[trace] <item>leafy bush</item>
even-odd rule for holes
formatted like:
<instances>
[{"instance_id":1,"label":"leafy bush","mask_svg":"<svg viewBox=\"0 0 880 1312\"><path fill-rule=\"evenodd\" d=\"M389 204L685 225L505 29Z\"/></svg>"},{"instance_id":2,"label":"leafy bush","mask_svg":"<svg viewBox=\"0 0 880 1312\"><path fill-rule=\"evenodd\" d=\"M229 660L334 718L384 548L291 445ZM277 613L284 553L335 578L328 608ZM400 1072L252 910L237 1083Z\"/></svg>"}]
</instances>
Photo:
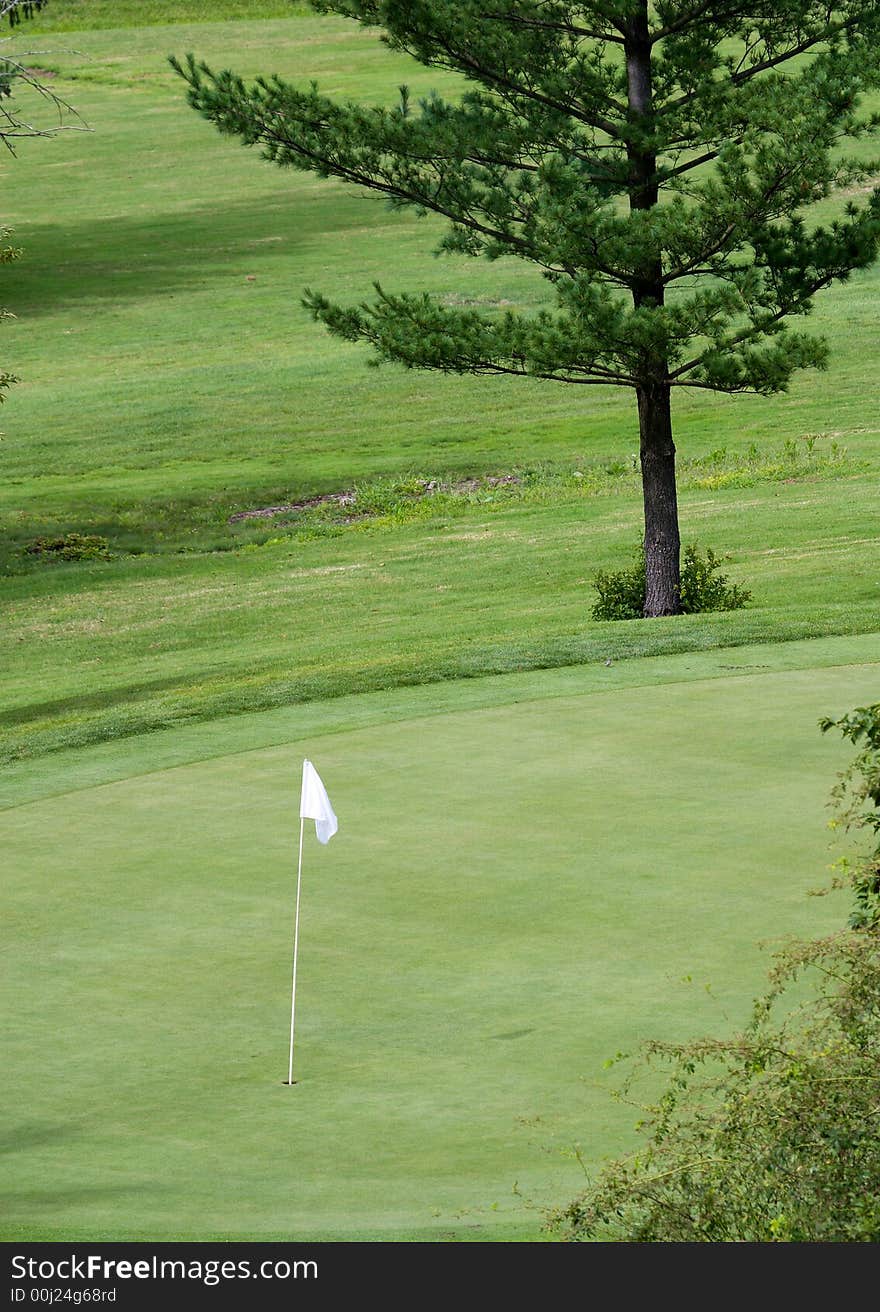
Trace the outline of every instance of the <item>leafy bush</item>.
<instances>
[{"instance_id":1,"label":"leafy bush","mask_svg":"<svg viewBox=\"0 0 880 1312\"><path fill-rule=\"evenodd\" d=\"M855 905L850 917L850 926L855 929L874 928L880 930L880 704L860 708L838 720L824 719L819 722L823 733L835 728L861 749L849 768L840 775L832 794L837 809L830 828L848 830L859 827L871 830L875 837L875 846L868 855L854 862L846 856L837 863L838 874L832 887L851 887L855 895Z\"/></svg>"},{"instance_id":2,"label":"leafy bush","mask_svg":"<svg viewBox=\"0 0 880 1312\"><path fill-rule=\"evenodd\" d=\"M682 614L740 609L751 599L751 593L738 585L730 582L728 576L719 573L723 561L709 547L703 556L695 542L684 549L681 570L680 600ZM594 620L623 620L643 617L645 594L645 546L641 543L637 546L633 565L628 569L611 572L599 571L594 581L599 596L591 611Z\"/></svg>"},{"instance_id":3,"label":"leafy bush","mask_svg":"<svg viewBox=\"0 0 880 1312\"><path fill-rule=\"evenodd\" d=\"M670 1083L639 1126L649 1139L646 1150L607 1166L583 1194L551 1219L552 1228L562 1237L574 1241L673 1242L877 1242L880 1238L880 927L880 703L837 721L822 721L823 729L835 727L864 748L832 794L839 806L835 823L874 830L874 846L868 857L845 869L857 906L848 928L822 939L794 944L778 955L767 992L755 1002L750 1023L742 1034L726 1040L706 1039L684 1045L650 1044L645 1060L661 1059L671 1067Z\"/></svg>"},{"instance_id":4,"label":"leafy bush","mask_svg":"<svg viewBox=\"0 0 880 1312\"><path fill-rule=\"evenodd\" d=\"M680 596L683 613L692 613L740 609L751 599L751 592L729 581L728 576L718 573L723 561L708 547L704 558L695 543L685 548L682 566Z\"/></svg>"},{"instance_id":5,"label":"leafy bush","mask_svg":"<svg viewBox=\"0 0 880 1312\"><path fill-rule=\"evenodd\" d=\"M594 584L598 593L598 599L592 609L592 618L600 620L625 620L643 617L646 583L645 553L643 544L638 545L634 564L630 568L611 572L599 571L595 577Z\"/></svg>"},{"instance_id":6,"label":"leafy bush","mask_svg":"<svg viewBox=\"0 0 880 1312\"><path fill-rule=\"evenodd\" d=\"M98 559L106 560L111 558L108 540L100 535L85 535L73 532L59 537L38 537L24 548L26 554L54 560L71 561L93 560Z\"/></svg>"}]
</instances>

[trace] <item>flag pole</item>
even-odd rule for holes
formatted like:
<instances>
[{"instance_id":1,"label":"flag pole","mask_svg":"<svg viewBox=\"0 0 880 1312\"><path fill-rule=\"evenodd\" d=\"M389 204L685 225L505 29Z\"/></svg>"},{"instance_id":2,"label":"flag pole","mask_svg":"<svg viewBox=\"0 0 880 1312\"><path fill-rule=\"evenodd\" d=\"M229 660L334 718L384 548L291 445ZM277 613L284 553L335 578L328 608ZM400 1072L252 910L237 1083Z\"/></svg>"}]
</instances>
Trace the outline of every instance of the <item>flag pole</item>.
<instances>
[{"instance_id":1,"label":"flag pole","mask_svg":"<svg viewBox=\"0 0 880 1312\"><path fill-rule=\"evenodd\" d=\"M293 1084L293 1070L296 990L300 907L304 822L301 816L296 899L291 1000L291 1014L289 1055L288 1086Z\"/></svg>"}]
</instances>

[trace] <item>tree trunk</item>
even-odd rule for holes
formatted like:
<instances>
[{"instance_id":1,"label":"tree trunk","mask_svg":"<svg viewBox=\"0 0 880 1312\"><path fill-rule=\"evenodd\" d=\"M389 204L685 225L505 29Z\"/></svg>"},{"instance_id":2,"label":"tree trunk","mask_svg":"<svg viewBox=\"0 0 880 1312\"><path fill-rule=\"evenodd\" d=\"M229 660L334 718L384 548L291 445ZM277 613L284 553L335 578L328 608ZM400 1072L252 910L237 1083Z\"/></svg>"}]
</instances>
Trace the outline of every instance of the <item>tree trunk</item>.
<instances>
[{"instance_id":1,"label":"tree trunk","mask_svg":"<svg viewBox=\"0 0 880 1312\"><path fill-rule=\"evenodd\" d=\"M637 390L640 430L640 453L644 503L646 582L644 616L649 617L680 614L680 552L675 465L675 446L672 438L670 388L667 383L640 386Z\"/></svg>"},{"instance_id":2,"label":"tree trunk","mask_svg":"<svg viewBox=\"0 0 880 1312\"><path fill-rule=\"evenodd\" d=\"M640 454L644 503L646 583L645 617L680 614L680 542L678 520L674 445L672 436L670 392L665 351L646 352L637 393L640 428ZM653 149L647 144L654 119L652 51L647 0L638 0L629 19L625 41L629 119L641 131L628 145L630 210L634 212L653 209L658 203L657 163ZM634 307L663 307L665 289L660 253L648 257L631 284Z\"/></svg>"}]
</instances>

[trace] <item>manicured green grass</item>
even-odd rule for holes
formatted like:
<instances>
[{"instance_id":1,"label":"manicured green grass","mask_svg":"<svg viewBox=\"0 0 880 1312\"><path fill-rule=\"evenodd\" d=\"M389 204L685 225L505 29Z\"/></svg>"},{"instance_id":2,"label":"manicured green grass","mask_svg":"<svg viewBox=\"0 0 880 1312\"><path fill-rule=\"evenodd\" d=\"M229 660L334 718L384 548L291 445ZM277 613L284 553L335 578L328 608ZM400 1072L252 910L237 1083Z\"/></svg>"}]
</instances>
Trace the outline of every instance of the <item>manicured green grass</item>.
<instances>
[{"instance_id":1,"label":"manicured green grass","mask_svg":"<svg viewBox=\"0 0 880 1312\"><path fill-rule=\"evenodd\" d=\"M520 264L484 266L430 258L436 229L334 185L274 172L191 114L165 56L190 50L249 75L275 69L375 103L438 81L349 24L313 18L263 18L274 5L213 5L211 18L245 11L250 21L208 23L201 0L174 7L179 24L50 35L80 23L87 5L60 1L16 39L38 62L92 130L27 142L0 169L22 261L4 270L3 365L22 375L4 411L0 521L3 598L0 813L12 1006L9 1238L536 1238L542 1213L579 1190L581 1169L632 1143L634 1111L611 1102L603 1059L645 1037L681 1037L738 1023L765 969L757 940L839 924L841 904L806 899L827 864L822 805L845 751L817 733L815 721L876 697L878 605L875 388L877 270L821 298L815 320L833 339L833 374L801 379L779 399L678 399L684 536L731 555L725 567L755 598L739 613L612 625L591 622L592 574L628 560L640 529L632 402L615 392L367 370L364 355L318 333L298 304L305 284L357 301L376 279L456 298L537 306L545 286ZM306 753L319 765L343 824L328 850L307 845L298 1087L283 1088L298 769ZM60 565L22 552L35 537L70 532L105 534L113 559ZM229 522L234 513L356 488L356 503ZM515 470L519 481L412 497L413 475L441 482ZM95 22L145 23L164 16L159 5L95 4Z\"/></svg>"},{"instance_id":2,"label":"manicured green grass","mask_svg":"<svg viewBox=\"0 0 880 1312\"><path fill-rule=\"evenodd\" d=\"M818 933L841 919L840 901L808 899L828 860L822 803L846 749L817 733L816 720L876 695L876 646L861 638L745 650L738 663L720 653L468 682L228 720L17 768L0 824L7 871L3 923L9 946L7 1080L15 1092L3 1237L20 1239L233 1238L521 1239L539 1236L542 1210L575 1194L582 1180L576 1150L588 1166L633 1143L634 1108L613 1103L605 1059L647 1037L679 1038L740 1023L768 962L757 941L785 932ZM299 769L304 754L316 761L341 819L340 833L325 850L307 838L298 1009L298 1086L285 1088L290 943Z\"/></svg>"}]
</instances>

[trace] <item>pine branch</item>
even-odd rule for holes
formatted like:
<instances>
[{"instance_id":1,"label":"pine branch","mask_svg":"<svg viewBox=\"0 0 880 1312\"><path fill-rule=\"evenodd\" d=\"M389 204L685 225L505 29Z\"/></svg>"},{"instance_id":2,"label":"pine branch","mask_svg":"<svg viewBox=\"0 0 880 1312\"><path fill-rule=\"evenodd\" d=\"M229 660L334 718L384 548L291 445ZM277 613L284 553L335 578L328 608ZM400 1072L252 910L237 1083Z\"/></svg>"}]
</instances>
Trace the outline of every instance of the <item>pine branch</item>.
<instances>
[{"instance_id":1,"label":"pine branch","mask_svg":"<svg viewBox=\"0 0 880 1312\"><path fill-rule=\"evenodd\" d=\"M844 21L829 29L824 29L807 37L780 53L732 74L729 78L716 85L720 91L741 87L760 74L776 68L808 52L840 35L857 27L859 17ZM656 116L659 120L690 105L703 94L703 87L697 87L674 99L666 101L657 109Z\"/></svg>"},{"instance_id":2,"label":"pine branch","mask_svg":"<svg viewBox=\"0 0 880 1312\"><path fill-rule=\"evenodd\" d=\"M550 20L524 16L511 9L493 12L485 10L485 17L490 20L500 22L506 26L541 31L559 33L573 38L598 42L607 42L623 46L626 38L621 34L615 35L607 29L583 27L571 21L565 22L554 22Z\"/></svg>"}]
</instances>

